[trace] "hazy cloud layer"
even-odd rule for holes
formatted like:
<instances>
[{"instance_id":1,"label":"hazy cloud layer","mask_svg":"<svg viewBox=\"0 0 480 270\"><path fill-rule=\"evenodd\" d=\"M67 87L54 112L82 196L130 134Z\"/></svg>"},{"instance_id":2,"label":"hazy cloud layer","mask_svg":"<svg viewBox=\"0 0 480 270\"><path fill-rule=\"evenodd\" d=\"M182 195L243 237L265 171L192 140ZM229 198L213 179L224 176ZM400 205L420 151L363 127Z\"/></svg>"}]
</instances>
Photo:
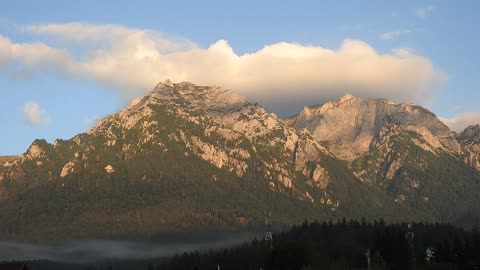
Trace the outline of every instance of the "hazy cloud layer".
<instances>
[{"instance_id":1,"label":"hazy cloud layer","mask_svg":"<svg viewBox=\"0 0 480 270\"><path fill-rule=\"evenodd\" d=\"M147 259L164 257L196 250L216 249L229 247L250 241L260 235L249 233L225 233L221 232L216 235L206 235L210 238L193 236L193 239L186 240L177 235L177 240L165 239L161 238L149 241L143 240L82 240L52 245L47 245L11 242L0 242L0 261L8 261L17 260L21 261L30 260L48 260L60 262L77 263L92 263L102 261L115 259L119 260L132 259Z\"/></svg>"},{"instance_id":2,"label":"hazy cloud layer","mask_svg":"<svg viewBox=\"0 0 480 270\"><path fill-rule=\"evenodd\" d=\"M26 102L23 106L23 113L24 119L26 123L33 126L44 125L48 125L51 121L51 117L47 114L46 110L40 107L39 103L31 101L30 102Z\"/></svg>"},{"instance_id":3,"label":"hazy cloud layer","mask_svg":"<svg viewBox=\"0 0 480 270\"><path fill-rule=\"evenodd\" d=\"M459 132L463 131L468 126L476 124L480 124L480 112L465 112L457 115L451 118L441 118L441 119L450 129L454 131Z\"/></svg>"},{"instance_id":4,"label":"hazy cloud layer","mask_svg":"<svg viewBox=\"0 0 480 270\"><path fill-rule=\"evenodd\" d=\"M155 31L128 28L116 25L95 25L80 23L60 24L32 25L22 27L18 30L34 36L45 43L16 43L0 35L0 70L24 74L47 69L62 75L92 80L117 90L127 101L142 95L158 82L168 79L177 82L186 80L199 84L224 86L263 104L270 110L285 116L294 112L304 105L323 102L329 99L336 98L348 92L358 96L390 98L395 101L411 101L425 105L435 96L435 91L447 76L433 66L430 60L406 48L395 49L386 54L379 53L367 43L357 40L345 40L339 48L333 49L284 42L268 45L255 52L238 55L225 40L220 40L205 49L185 39L168 37Z\"/></svg>"},{"instance_id":5,"label":"hazy cloud layer","mask_svg":"<svg viewBox=\"0 0 480 270\"><path fill-rule=\"evenodd\" d=\"M28 25L20 28L21 31L34 34L40 36L48 36L55 37L61 40L84 45L91 47L103 47L103 49L111 49L130 51L135 47L140 54L135 55L140 58L143 57L155 56L159 53L164 53L175 52L181 50L188 50L197 46L187 39L176 37L166 36L157 31L128 28L120 25L96 25L81 23L66 23L61 24Z\"/></svg>"},{"instance_id":6,"label":"hazy cloud layer","mask_svg":"<svg viewBox=\"0 0 480 270\"><path fill-rule=\"evenodd\" d=\"M429 5L428 7L420 8L415 11L416 16L419 18L423 19L427 17L436 7L433 5Z\"/></svg>"}]
</instances>

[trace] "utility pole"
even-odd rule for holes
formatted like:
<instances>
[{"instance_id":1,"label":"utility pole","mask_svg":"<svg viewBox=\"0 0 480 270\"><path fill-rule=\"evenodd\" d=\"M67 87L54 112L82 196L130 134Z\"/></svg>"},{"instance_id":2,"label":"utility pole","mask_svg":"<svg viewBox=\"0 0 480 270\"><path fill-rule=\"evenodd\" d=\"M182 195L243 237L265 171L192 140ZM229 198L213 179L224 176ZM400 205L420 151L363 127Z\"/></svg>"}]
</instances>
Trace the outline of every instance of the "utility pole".
<instances>
[{"instance_id":1,"label":"utility pole","mask_svg":"<svg viewBox=\"0 0 480 270\"><path fill-rule=\"evenodd\" d=\"M413 270L417 269L416 268L415 248L414 245L414 234L412 230L412 225L410 224L408 224L408 231L406 234L406 238L408 242L409 256L410 269Z\"/></svg>"},{"instance_id":2,"label":"utility pole","mask_svg":"<svg viewBox=\"0 0 480 270\"><path fill-rule=\"evenodd\" d=\"M267 230L265 238L265 240L267 243L269 242L270 249L273 249L273 235L271 231L271 212L269 212L268 215L265 212L266 216L265 225L267 226Z\"/></svg>"},{"instance_id":3,"label":"utility pole","mask_svg":"<svg viewBox=\"0 0 480 270\"><path fill-rule=\"evenodd\" d=\"M370 249L367 249L366 253L365 254L366 258L367 256L367 262L368 270L371 270L371 256Z\"/></svg>"}]
</instances>

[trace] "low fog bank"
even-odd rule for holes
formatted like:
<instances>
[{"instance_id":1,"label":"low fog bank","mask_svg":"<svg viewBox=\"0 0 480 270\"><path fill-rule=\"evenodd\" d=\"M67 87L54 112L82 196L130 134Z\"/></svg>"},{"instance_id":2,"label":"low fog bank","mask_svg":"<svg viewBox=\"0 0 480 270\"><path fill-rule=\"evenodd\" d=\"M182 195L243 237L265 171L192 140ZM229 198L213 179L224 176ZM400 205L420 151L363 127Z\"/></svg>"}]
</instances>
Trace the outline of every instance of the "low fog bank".
<instances>
[{"instance_id":1,"label":"low fog bank","mask_svg":"<svg viewBox=\"0 0 480 270\"><path fill-rule=\"evenodd\" d=\"M61 244L49 245L19 243L17 242L0 242L0 261L14 261L45 260L61 262L76 263L92 263L111 260L149 259L154 258L158 258L195 250L203 250L223 248L232 246L253 240L256 237L260 239L261 235L252 233L210 233L205 235L195 236L187 234L183 235L179 234L178 237L174 235L156 236L155 238L143 240L101 240L97 239L66 242Z\"/></svg>"}]
</instances>

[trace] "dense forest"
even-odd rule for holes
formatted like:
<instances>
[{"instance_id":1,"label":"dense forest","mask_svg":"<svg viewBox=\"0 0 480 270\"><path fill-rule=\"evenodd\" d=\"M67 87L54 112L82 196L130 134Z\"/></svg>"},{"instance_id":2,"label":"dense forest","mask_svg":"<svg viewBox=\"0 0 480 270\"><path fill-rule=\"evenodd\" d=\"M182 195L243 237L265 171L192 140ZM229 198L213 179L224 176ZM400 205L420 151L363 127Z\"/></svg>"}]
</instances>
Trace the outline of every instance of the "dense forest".
<instances>
[{"instance_id":1,"label":"dense forest","mask_svg":"<svg viewBox=\"0 0 480 270\"><path fill-rule=\"evenodd\" d=\"M142 261L99 262L95 265L69 265L43 261L30 262L30 269L36 270L51 269L113 269L152 269L165 270L196 269L263 270L331 269L480 269L480 233L477 229L467 230L444 224L413 223L410 230L406 223L386 224L383 220L371 222L340 219L335 221L310 223L306 221L300 225L293 226L289 231L275 233L273 237L273 247L263 239L257 239L245 244L225 249L193 251L167 258L161 258ZM410 232L414 235L410 245L406 235Z\"/></svg>"}]
</instances>

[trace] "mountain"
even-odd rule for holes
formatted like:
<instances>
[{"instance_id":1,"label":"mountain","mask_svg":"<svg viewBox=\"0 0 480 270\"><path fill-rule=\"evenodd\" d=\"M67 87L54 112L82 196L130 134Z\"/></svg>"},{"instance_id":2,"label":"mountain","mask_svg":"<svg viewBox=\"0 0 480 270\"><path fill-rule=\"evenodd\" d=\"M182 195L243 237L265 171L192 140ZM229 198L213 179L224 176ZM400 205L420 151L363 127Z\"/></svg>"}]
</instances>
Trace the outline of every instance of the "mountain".
<instances>
[{"instance_id":1,"label":"mountain","mask_svg":"<svg viewBox=\"0 0 480 270\"><path fill-rule=\"evenodd\" d=\"M457 140L465 147L467 153L465 157L465 162L480 171L480 160L479 162L480 154L480 125L476 124L478 125L473 125L468 127L462 132L456 136Z\"/></svg>"},{"instance_id":2,"label":"mountain","mask_svg":"<svg viewBox=\"0 0 480 270\"><path fill-rule=\"evenodd\" d=\"M437 118L434 114L422 107L408 103L397 104L384 99L367 99L354 97L348 93L337 101L328 102L319 106L308 106L303 109L300 114L285 121L288 125L298 130L305 128L320 142L325 142L337 158L344 160L353 160L368 152L371 146L371 142L383 132L388 124L395 124L402 127L407 131L411 131L421 136L426 140L425 144L419 141L414 143L430 152L443 151L453 154L459 154L462 149L447 126Z\"/></svg>"},{"instance_id":3,"label":"mountain","mask_svg":"<svg viewBox=\"0 0 480 270\"><path fill-rule=\"evenodd\" d=\"M390 221L410 219L436 221L456 221L467 216L474 219L478 213L476 189L480 180L478 172L464 164L465 151L445 125L426 109L410 104L394 104L386 100L362 99L346 96L340 100L319 106L307 107L296 117L282 120L253 103L227 89L214 86L199 86L188 82L176 83L168 81L156 85L153 90L124 109L101 120L93 128L68 140L56 140L53 144L37 139L22 156L0 159L0 238L20 240L56 240L91 237L113 237L189 230L236 229L262 228L265 211L272 211L276 223L289 224L307 219L326 219L332 216L373 219L382 217Z\"/></svg>"},{"instance_id":4,"label":"mountain","mask_svg":"<svg viewBox=\"0 0 480 270\"><path fill-rule=\"evenodd\" d=\"M396 202L417 210L421 209L445 220L454 220L465 219L461 215L469 216L470 209L479 210L474 206L478 201L478 196L472 192L467 192L466 189L476 190L479 186L479 175L470 162L464 163L464 158L467 154L462 146L472 132L465 131L460 144L446 125L431 112L417 105L406 103L397 104L383 99L365 99L347 95L336 101L328 102L322 105L305 107L298 115L285 120L286 124L298 130L307 129L317 141L333 153L335 157L348 163L349 167L356 177L367 185L378 186ZM468 145L471 153L475 153L475 142ZM447 202L455 202L455 206L449 206Z\"/></svg>"}]
</instances>

